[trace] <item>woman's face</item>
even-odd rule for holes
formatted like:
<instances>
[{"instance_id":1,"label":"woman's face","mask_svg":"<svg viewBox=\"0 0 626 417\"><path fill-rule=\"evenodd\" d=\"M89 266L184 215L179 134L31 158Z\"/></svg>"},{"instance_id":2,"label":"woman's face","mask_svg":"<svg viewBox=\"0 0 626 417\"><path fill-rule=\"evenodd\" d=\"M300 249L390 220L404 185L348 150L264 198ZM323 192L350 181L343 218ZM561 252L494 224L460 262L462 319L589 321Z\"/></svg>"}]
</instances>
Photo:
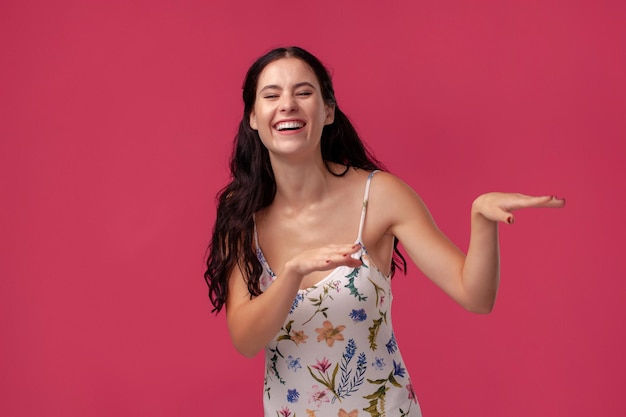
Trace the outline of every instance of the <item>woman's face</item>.
<instances>
[{"instance_id":1,"label":"woman's face","mask_svg":"<svg viewBox=\"0 0 626 417\"><path fill-rule=\"evenodd\" d=\"M257 84L255 104L251 113L249 122L252 129L257 130L264 145L273 156L283 156L313 154L317 152L320 156L319 147L322 131L324 126L333 122L334 118L334 106L328 106L324 102L318 80L312 69L302 60L295 58L282 58L267 65L261 73Z\"/></svg>"}]
</instances>

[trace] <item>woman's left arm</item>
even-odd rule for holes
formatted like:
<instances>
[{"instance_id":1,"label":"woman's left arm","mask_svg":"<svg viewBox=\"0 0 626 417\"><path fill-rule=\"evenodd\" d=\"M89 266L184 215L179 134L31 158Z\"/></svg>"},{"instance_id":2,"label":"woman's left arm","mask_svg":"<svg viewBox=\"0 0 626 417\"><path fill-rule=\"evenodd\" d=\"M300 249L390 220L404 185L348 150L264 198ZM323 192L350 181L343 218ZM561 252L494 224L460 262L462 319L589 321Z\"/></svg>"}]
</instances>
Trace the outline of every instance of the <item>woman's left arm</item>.
<instances>
[{"instance_id":1,"label":"woman's left arm","mask_svg":"<svg viewBox=\"0 0 626 417\"><path fill-rule=\"evenodd\" d=\"M492 310L495 300L500 278L498 230L498 222L513 223L513 210L535 207L563 207L565 201L551 196L533 197L520 194L506 193L488 193L480 196L472 203L470 244L466 255L461 251L440 231L422 200L412 189L395 177L388 174L383 180L380 188L383 201L393 201L397 203L387 207L386 215L389 226L388 231L399 239L410 258L423 273L459 304L469 311L486 314Z\"/></svg>"}]
</instances>

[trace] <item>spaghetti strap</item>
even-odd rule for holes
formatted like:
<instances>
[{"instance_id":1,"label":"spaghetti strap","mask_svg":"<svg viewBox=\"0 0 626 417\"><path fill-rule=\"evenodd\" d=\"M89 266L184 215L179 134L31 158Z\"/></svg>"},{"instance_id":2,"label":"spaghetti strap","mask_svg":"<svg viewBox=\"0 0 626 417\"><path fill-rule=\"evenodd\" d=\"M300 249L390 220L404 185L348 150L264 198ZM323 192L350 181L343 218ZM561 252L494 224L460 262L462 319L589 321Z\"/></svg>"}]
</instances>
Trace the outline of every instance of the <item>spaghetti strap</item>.
<instances>
[{"instance_id":1,"label":"spaghetti strap","mask_svg":"<svg viewBox=\"0 0 626 417\"><path fill-rule=\"evenodd\" d=\"M375 170L370 173L366 182L361 215L357 240L357 243L363 244L362 239L362 234L364 226L369 196L369 192L371 181L373 177L379 170Z\"/></svg>"}]
</instances>

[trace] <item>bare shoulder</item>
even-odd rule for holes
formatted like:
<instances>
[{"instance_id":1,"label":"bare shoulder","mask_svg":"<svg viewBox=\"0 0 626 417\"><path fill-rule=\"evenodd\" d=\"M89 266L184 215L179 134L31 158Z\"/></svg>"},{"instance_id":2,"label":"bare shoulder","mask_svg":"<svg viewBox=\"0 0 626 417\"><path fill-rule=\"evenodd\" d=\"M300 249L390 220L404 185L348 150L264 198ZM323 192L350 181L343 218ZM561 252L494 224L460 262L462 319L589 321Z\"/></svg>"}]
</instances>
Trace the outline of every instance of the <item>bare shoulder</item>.
<instances>
[{"instance_id":1,"label":"bare shoulder","mask_svg":"<svg viewBox=\"0 0 626 417\"><path fill-rule=\"evenodd\" d=\"M421 198L414 189L401 179L393 174L386 172L379 172L374 177L371 186L370 196L369 200L372 207L377 207L379 214L383 217L389 228L393 230L395 226L410 221L431 221L431 216Z\"/></svg>"},{"instance_id":2,"label":"bare shoulder","mask_svg":"<svg viewBox=\"0 0 626 417\"><path fill-rule=\"evenodd\" d=\"M401 179L393 174L386 172L378 172L373 179L371 187L371 199L378 199L389 203L396 202L400 203L406 201L421 202L421 199L414 189Z\"/></svg>"},{"instance_id":3,"label":"bare shoulder","mask_svg":"<svg viewBox=\"0 0 626 417\"><path fill-rule=\"evenodd\" d=\"M389 172L384 171L380 171L375 174L375 181L381 189L381 192L395 192L412 191L412 188L408 185L401 179L395 175Z\"/></svg>"}]
</instances>

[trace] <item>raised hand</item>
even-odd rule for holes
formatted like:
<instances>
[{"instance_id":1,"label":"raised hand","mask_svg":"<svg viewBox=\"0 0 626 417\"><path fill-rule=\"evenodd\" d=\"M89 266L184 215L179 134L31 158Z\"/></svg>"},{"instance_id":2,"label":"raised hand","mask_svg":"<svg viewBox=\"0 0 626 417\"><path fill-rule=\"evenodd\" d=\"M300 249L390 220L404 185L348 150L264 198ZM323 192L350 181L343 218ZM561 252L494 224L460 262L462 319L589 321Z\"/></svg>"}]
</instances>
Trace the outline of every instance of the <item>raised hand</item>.
<instances>
[{"instance_id":1,"label":"raised hand","mask_svg":"<svg viewBox=\"0 0 626 417\"><path fill-rule=\"evenodd\" d=\"M565 204L565 199L561 199L554 196L532 196L516 193L509 193L491 192L479 196L474 202L472 206L472 211L481 215L486 219L497 222L504 222L510 224L514 223L513 211L526 208L562 208Z\"/></svg>"}]
</instances>

